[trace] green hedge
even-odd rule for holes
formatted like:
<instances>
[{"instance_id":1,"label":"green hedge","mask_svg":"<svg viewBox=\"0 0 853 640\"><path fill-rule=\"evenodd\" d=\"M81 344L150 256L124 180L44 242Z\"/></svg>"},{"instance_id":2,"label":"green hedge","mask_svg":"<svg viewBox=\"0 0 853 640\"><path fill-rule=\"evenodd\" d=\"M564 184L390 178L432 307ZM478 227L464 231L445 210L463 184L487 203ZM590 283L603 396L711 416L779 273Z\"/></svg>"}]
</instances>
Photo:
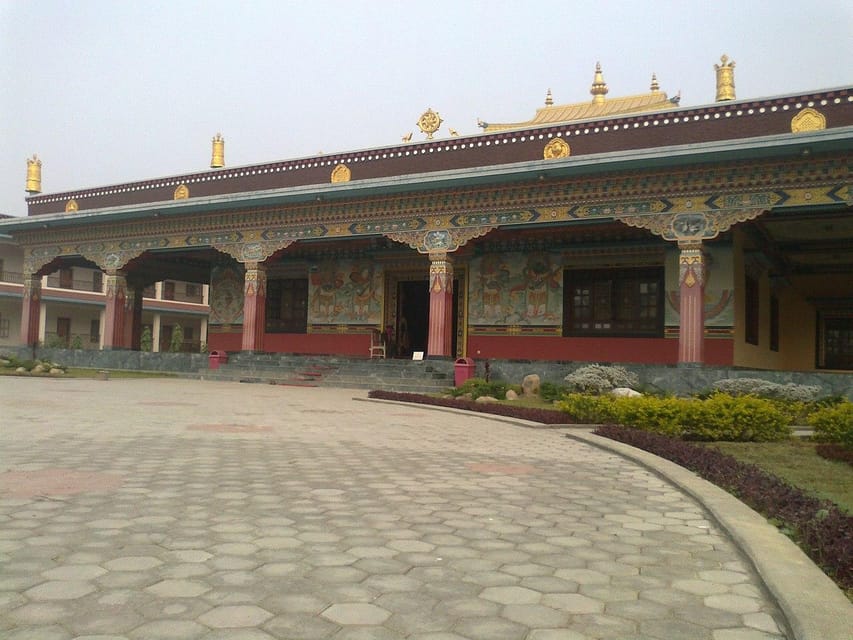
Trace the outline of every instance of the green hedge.
<instances>
[{"instance_id":1,"label":"green hedge","mask_svg":"<svg viewBox=\"0 0 853 640\"><path fill-rule=\"evenodd\" d=\"M819 409L809 416L809 424L815 429L815 439L824 442L839 442L853 448L853 403L845 401L835 405Z\"/></svg>"},{"instance_id":2,"label":"green hedge","mask_svg":"<svg viewBox=\"0 0 853 640\"><path fill-rule=\"evenodd\" d=\"M768 441L782 440L791 436L788 419L773 401L749 396L733 397L718 392L706 400L648 396L629 398L617 398L610 396L593 396L581 394L569 394L556 404L559 409L569 414L582 423L616 423L664 435L680 437L691 440Z\"/></svg>"}]
</instances>

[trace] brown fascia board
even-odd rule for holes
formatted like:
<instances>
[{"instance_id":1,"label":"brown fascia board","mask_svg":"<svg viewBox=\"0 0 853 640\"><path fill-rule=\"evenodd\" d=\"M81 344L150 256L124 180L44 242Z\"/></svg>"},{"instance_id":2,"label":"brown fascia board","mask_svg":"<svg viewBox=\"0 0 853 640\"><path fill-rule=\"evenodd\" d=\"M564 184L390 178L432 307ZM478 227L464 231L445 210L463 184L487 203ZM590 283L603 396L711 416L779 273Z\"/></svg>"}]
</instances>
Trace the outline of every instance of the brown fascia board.
<instances>
[{"instance_id":1,"label":"brown fascia board","mask_svg":"<svg viewBox=\"0 0 853 640\"><path fill-rule=\"evenodd\" d=\"M457 137L215 170L209 170L97 188L27 197L29 216L63 212L68 201L73 198L81 211L172 200L177 186L185 184L193 198L330 183L331 172L338 163L350 167L353 180L380 178L517 163L542 159L544 146L552 137L561 137L569 143L574 156L751 138L791 132L791 118L806 106L816 108L826 117L827 129L853 125L853 88L846 87L799 95L715 103L707 106L677 108L667 111Z\"/></svg>"}]
</instances>

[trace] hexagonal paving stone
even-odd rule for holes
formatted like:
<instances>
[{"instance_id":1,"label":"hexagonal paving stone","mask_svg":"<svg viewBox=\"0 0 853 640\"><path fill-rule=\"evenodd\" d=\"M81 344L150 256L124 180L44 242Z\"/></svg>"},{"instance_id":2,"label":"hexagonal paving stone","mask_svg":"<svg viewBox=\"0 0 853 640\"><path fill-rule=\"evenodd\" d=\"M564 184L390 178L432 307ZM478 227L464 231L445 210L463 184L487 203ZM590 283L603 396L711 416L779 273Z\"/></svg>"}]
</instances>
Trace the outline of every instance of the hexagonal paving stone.
<instances>
[{"instance_id":1,"label":"hexagonal paving stone","mask_svg":"<svg viewBox=\"0 0 853 640\"><path fill-rule=\"evenodd\" d=\"M489 587L483 590L480 594L481 598L504 604L531 604L538 603L542 597L540 593L523 587L511 586L502 587Z\"/></svg>"},{"instance_id":2,"label":"hexagonal paving stone","mask_svg":"<svg viewBox=\"0 0 853 640\"><path fill-rule=\"evenodd\" d=\"M758 600L741 596L729 594L724 594L720 595L712 595L705 598L704 601L707 606L738 614L753 613L759 611L761 607Z\"/></svg>"},{"instance_id":3,"label":"hexagonal paving stone","mask_svg":"<svg viewBox=\"0 0 853 640\"><path fill-rule=\"evenodd\" d=\"M547 606L574 614L601 613L604 609L604 603L581 594L567 593L569 594L546 594L542 596L542 604Z\"/></svg>"},{"instance_id":4,"label":"hexagonal paving stone","mask_svg":"<svg viewBox=\"0 0 853 640\"><path fill-rule=\"evenodd\" d=\"M78 565L67 565L58 567L42 572L42 575L49 580L79 580L83 581L98 577L106 573L105 569L97 565L84 564Z\"/></svg>"},{"instance_id":5,"label":"hexagonal paving stone","mask_svg":"<svg viewBox=\"0 0 853 640\"><path fill-rule=\"evenodd\" d=\"M127 556L114 559L105 563L104 566L111 571L142 571L162 565L162 561L158 558L151 556Z\"/></svg>"},{"instance_id":6,"label":"hexagonal paving stone","mask_svg":"<svg viewBox=\"0 0 853 640\"><path fill-rule=\"evenodd\" d=\"M347 603L345 604L334 604L321 613L322 616L338 624L345 625L377 625L381 624L390 617L391 613L385 609L372 604L362 603Z\"/></svg>"},{"instance_id":7,"label":"hexagonal paving stone","mask_svg":"<svg viewBox=\"0 0 853 640\"><path fill-rule=\"evenodd\" d=\"M213 628L225 628L254 627L262 624L273 616L273 614L259 607L250 605L232 605L214 608L198 617L198 621Z\"/></svg>"},{"instance_id":8,"label":"hexagonal paving stone","mask_svg":"<svg viewBox=\"0 0 853 640\"><path fill-rule=\"evenodd\" d=\"M150 586L145 590L161 597L195 597L205 593L212 588L208 585L199 581L167 579Z\"/></svg>"},{"instance_id":9,"label":"hexagonal paving stone","mask_svg":"<svg viewBox=\"0 0 853 640\"><path fill-rule=\"evenodd\" d=\"M60 581L51 581L43 583L26 591L25 595L32 600L67 600L79 598L95 591L95 586L89 582L69 580L64 580Z\"/></svg>"}]
</instances>

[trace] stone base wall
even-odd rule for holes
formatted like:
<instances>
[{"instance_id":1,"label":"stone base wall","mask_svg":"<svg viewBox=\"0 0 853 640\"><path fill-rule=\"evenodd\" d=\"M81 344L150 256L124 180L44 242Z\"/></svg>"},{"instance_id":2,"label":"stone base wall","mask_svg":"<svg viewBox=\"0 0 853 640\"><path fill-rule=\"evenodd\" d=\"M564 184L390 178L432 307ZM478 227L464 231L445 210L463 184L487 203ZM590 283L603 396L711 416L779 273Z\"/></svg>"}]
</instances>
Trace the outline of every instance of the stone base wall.
<instances>
[{"instance_id":1,"label":"stone base wall","mask_svg":"<svg viewBox=\"0 0 853 640\"><path fill-rule=\"evenodd\" d=\"M124 350L110 350L106 351L46 348L36 348L35 358L50 360L69 367L170 372L196 372L200 369L208 366L208 354L158 353ZM22 359L33 359L33 350L29 347L11 347L0 349L3 353L11 353Z\"/></svg>"}]
</instances>

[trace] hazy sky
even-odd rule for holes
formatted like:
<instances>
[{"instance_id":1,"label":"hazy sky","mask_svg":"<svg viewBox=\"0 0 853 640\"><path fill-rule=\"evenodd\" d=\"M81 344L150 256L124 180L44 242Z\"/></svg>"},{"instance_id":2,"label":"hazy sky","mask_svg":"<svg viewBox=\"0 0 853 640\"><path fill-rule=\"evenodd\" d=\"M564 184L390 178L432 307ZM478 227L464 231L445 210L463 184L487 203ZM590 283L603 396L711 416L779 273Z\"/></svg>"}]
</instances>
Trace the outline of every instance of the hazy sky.
<instances>
[{"instance_id":1,"label":"hazy sky","mask_svg":"<svg viewBox=\"0 0 853 640\"><path fill-rule=\"evenodd\" d=\"M789 0L573 1L318 0L310 2L251 1L0 0L0 214L25 215L26 159L36 152L42 160L44 194L195 171L209 167L212 135L221 131L226 141L226 165L234 166L399 143L402 135L415 130L414 140L423 139L414 122L429 107L437 111L459 134L477 133L476 118L498 122L530 119L551 87L556 103L588 100L596 60L601 62L611 97L648 91L651 74L656 73L662 89L672 95L681 90L683 107L714 102L714 66L724 52L736 61L737 98L753 98L853 84L853 4L849 0L806 2Z\"/></svg>"}]
</instances>

